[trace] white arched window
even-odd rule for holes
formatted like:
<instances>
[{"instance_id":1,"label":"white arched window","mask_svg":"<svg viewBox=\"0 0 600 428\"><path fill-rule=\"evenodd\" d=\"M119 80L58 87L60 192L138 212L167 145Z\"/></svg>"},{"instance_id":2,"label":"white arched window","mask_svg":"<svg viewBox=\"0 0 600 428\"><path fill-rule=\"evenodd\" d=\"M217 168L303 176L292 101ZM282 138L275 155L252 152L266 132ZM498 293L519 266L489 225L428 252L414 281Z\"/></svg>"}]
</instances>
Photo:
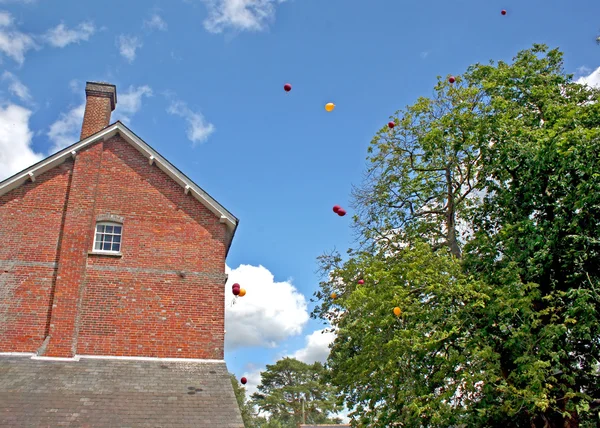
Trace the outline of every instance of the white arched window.
<instances>
[{"instance_id":1,"label":"white arched window","mask_svg":"<svg viewBox=\"0 0 600 428\"><path fill-rule=\"evenodd\" d=\"M101 252L120 253L121 251L122 224L113 222L97 222L94 241L94 252Z\"/></svg>"}]
</instances>

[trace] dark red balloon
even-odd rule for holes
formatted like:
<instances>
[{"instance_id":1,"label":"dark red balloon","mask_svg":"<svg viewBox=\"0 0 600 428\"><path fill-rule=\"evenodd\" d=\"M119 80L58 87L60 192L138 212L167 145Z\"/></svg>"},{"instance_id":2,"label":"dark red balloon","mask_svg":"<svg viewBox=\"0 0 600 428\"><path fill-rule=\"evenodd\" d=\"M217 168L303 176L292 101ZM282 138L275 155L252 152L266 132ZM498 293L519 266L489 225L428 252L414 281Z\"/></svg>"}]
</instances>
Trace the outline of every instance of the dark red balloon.
<instances>
[{"instance_id":1,"label":"dark red balloon","mask_svg":"<svg viewBox=\"0 0 600 428\"><path fill-rule=\"evenodd\" d=\"M236 295L236 296L240 294L240 288L234 288L232 291L233 294Z\"/></svg>"},{"instance_id":2,"label":"dark red balloon","mask_svg":"<svg viewBox=\"0 0 600 428\"><path fill-rule=\"evenodd\" d=\"M506 10L502 10L501 13L502 15L506 15L507 11Z\"/></svg>"},{"instance_id":3,"label":"dark red balloon","mask_svg":"<svg viewBox=\"0 0 600 428\"><path fill-rule=\"evenodd\" d=\"M455 82L455 78L454 76L450 76L449 81L450 83L454 83Z\"/></svg>"},{"instance_id":4,"label":"dark red balloon","mask_svg":"<svg viewBox=\"0 0 600 428\"><path fill-rule=\"evenodd\" d=\"M284 90L287 92L291 91L292 87L291 84L287 83L284 86Z\"/></svg>"},{"instance_id":5,"label":"dark red balloon","mask_svg":"<svg viewBox=\"0 0 600 428\"><path fill-rule=\"evenodd\" d=\"M247 382L247 379L244 377L241 378L241 383L244 384L248 383Z\"/></svg>"},{"instance_id":6,"label":"dark red balloon","mask_svg":"<svg viewBox=\"0 0 600 428\"><path fill-rule=\"evenodd\" d=\"M390 128L394 128L395 124L395 123L391 121L388 123L388 127Z\"/></svg>"},{"instance_id":7,"label":"dark red balloon","mask_svg":"<svg viewBox=\"0 0 600 428\"><path fill-rule=\"evenodd\" d=\"M346 215L346 211L342 208L340 208L337 212L338 215L340 216L344 216Z\"/></svg>"},{"instance_id":8,"label":"dark red balloon","mask_svg":"<svg viewBox=\"0 0 600 428\"><path fill-rule=\"evenodd\" d=\"M336 213L338 213L340 209L342 209L339 205L335 205L333 208L333 212Z\"/></svg>"},{"instance_id":9,"label":"dark red balloon","mask_svg":"<svg viewBox=\"0 0 600 428\"><path fill-rule=\"evenodd\" d=\"M363 283L364 285L364 281L365 280L362 279L358 280L358 284L362 285Z\"/></svg>"}]
</instances>

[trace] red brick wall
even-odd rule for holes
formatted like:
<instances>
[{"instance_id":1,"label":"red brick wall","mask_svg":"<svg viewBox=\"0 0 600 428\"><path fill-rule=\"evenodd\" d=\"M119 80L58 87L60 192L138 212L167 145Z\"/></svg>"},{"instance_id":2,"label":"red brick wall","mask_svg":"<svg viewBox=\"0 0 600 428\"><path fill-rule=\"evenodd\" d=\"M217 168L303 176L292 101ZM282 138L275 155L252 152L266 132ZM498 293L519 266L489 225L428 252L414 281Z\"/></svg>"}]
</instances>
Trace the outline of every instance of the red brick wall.
<instances>
[{"instance_id":1,"label":"red brick wall","mask_svg":"<svg viewBox=\"0 0 600 428\"><path fill-rule=\"evenodd\" d=\"M89 256L78 343L78 354L128 355L223 359L224 326L225 225L221 224L218 218L165 174L127 143L117 137L106 142L96 204L96 215L112 214L124 217L122 244L123 258L94 255ZM185 273L183 279L177 271Z\"/></svg>"},{"instance_id":2,"label":"red brick wall","mask_svg":"<svg viewBox=\"0 0 600 428\"><path fill-rule=\"evenodd\" d=\"M226 228L218 218L159 169L119 136L87 149L86 154L78 153L75 165L60 262L51 332L52 336L44 356L70 356L69 345L79 355L117 355L222 359L224 342L224 280ZM43 253L55 259L62 204L56 202L47 222L38 220L42 206L60 198L50 198L48 194L66 194L66 178L58 174L54 181L38 179L30 188L39 188L27 207L13 196L24 191L25 186L3 197L0 201L11 200L10 204L0 202L0 236L11 236L11 250L0 250L0 260L11 260L19 253L24 260L39 258ZM0 341L0 351L35 351L42 344L49 294L49 285L45 289L45 300L30 296L25 304L38 318L37 327L26 327L31 330L29 342L20 344L26 333L23 326L29 326L29 318L23 317L19 324L14 314L10 316L7 331L12 335L8 342ZM123 217L122 257L91 255L95 219L104 213ZM35 224L35 229L52 236L54 252L44 248L40 254L37 249L38 236L32 233L19 240L11 234L13 229L23 230ZM38 275L30 269L30 290L37 284L49 284L52 268ZM24 220L1 221L19 210L28 212ZM11 308L22 308L14 293L7 299ZM99 175L94 174L93 159L102 161ZM0 293L0 317L2 317L2 298Z\"/></svg>"},{"instance_id":3,"label":"red brick wall","mask_svg":"<svg viewBox=\"0 0 600 428\"><path fill-rule=\"evenodd\" d=\"M35 352L42 343L46 334L52 286L55 278L57 255L63 210L73 162L69 160L60 166L37 177L35 183L29 182L7 194L0 197L0 277L0 352Z\"/></svg>"},{"instance_id":4,"label":"red brick wall","mask_svg":"<svg viewBox=\"0 0 600 428\"><path fill-rule=\"evenodd\" d=\"M82 140L103 129L110 124L111 110L111 104L109 96L102 97L100 96L86 96L86 104L80 139Z\"/></svg>"}]
</instances>

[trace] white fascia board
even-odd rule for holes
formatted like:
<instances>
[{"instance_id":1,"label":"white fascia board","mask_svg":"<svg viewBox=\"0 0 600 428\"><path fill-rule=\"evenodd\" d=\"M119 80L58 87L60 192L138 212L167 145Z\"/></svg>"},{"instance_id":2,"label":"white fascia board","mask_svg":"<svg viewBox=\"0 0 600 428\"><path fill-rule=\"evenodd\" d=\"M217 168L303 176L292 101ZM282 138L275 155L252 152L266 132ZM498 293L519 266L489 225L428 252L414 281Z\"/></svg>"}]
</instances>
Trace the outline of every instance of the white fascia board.
<instances>
[{"instance_id":1,"label":"white fascia board","mask_svg":"<svg viewBox=\"0 0 600 428\"><path fill-rule=\"evenodd\" d=\"M76 145L65 149L49 157L41 163L33 166L23 171L12 179L0 185L0 196L1 196L17 188L30 179L30 172L35 176L38 176L51 169L61 164L70 156L72 156L72 152L77 152L81 149L99 139L116 134L117 124L107 128L100 133L87 138Z\"/></svg>"},{"instance_id":2,"label":"white fascia board","mask_svg":"<svg viewBox=\"0 0 600 428\"><path fill-rule=\"evenodd\" d=\"M237 225L236 220L213 199L195 184L188 181L179 173L171 167L169 162L152 149L148 145L118 121L116 123L106 128L100 132L81 141L75 145L64 149L56 154L49 157L41 163L29 168L0 186L0 196L4 195L12 190L16 189L32 177L38 176L51 169L63 163L68 157L72 156L87 146L101 139L106 140L118 134L122 136L148 159L154 163L173 180L183 187L189 186L189 191L204 205L214 214L227 224L233 231Z\"/></svg>"},{"instance_id":3,"label":"white fascia board","mask_svg":"<svg viewBox=\"0 0 600 428\"><path fill-rule=\"evenodd\" d=\"M237 226L237 222L225 211L219 207L219 204L192 182L188 181L175 170L171 168L169 163L143 141L119 123L116 123L119 133L131 143L145 156L149 159L152 157L154 158L154 163L173 180L185 189L189 186L189 192L204 205L214 214L220 218L224 216L229 227L234 228Z\"/></svg>"}]
</instances>

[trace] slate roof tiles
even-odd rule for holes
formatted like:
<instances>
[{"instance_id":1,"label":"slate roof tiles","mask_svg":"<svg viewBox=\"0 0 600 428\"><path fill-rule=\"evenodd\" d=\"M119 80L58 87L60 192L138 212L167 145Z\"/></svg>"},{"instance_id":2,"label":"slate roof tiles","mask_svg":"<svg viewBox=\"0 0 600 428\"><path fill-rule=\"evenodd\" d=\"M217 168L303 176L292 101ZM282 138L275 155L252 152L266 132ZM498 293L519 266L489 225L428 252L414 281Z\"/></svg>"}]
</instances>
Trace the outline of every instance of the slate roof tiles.
<instances>
[{"instance_id":1,"label":"slate roof tiles","mask_svg":"<svg viewBox=\"0 0 600 428\"><path fill-rule=\"evenodd\" d=\"M0 427L34 427L38 428L75 427L132 427L149 427L244 428L225 362L177 362L156 360L144 361L82 358L78 361L34 360L26 356L0 356Z\"/></svg>"}]
</instances>

